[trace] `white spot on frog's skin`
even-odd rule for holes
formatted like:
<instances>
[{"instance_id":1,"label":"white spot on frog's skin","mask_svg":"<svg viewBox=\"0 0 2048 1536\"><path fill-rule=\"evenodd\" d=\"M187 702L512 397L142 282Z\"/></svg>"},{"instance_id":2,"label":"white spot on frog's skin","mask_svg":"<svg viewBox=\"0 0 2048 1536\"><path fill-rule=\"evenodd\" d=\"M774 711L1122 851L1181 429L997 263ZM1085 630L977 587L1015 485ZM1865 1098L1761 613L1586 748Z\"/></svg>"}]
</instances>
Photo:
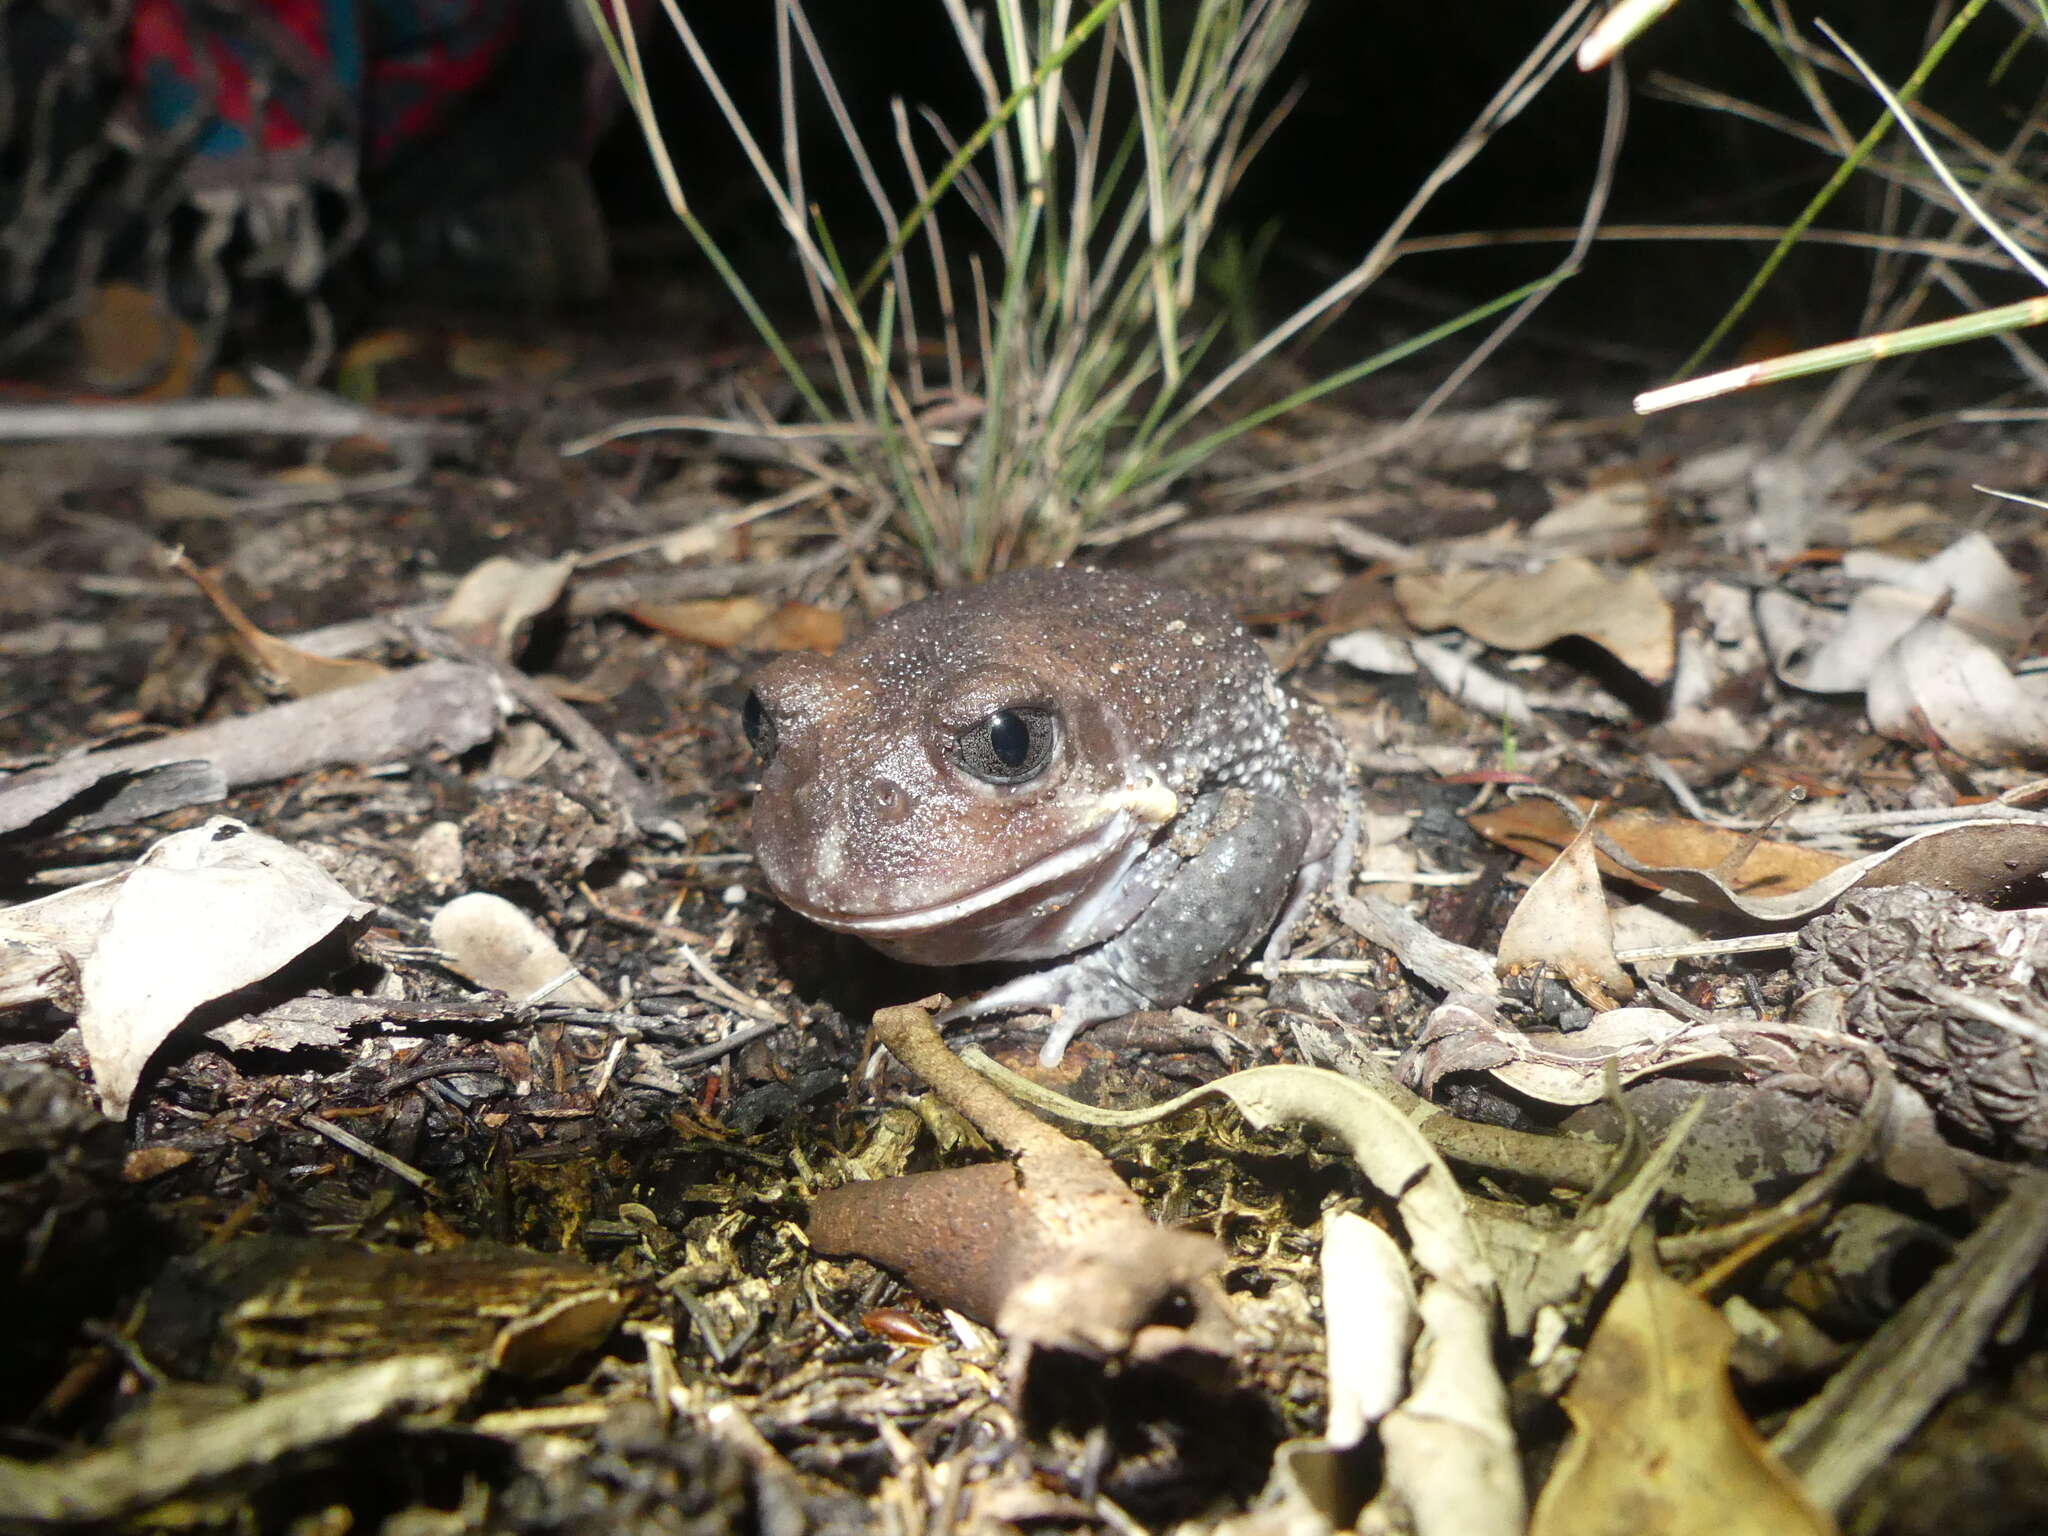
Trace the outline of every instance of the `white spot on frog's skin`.
<instances>
[{"instance_id":1,"label":"white spot on frog's skin","mask_svg":"<svg viewBox=\"0 0 2048 1536\"><path fill-rule=\"evenodd\" d=\"M846 847L846 825L840 821L826 824L816 844L813 863L816 879L825 882L836 882L844 872Z\"/></svg>"}]
</instances>

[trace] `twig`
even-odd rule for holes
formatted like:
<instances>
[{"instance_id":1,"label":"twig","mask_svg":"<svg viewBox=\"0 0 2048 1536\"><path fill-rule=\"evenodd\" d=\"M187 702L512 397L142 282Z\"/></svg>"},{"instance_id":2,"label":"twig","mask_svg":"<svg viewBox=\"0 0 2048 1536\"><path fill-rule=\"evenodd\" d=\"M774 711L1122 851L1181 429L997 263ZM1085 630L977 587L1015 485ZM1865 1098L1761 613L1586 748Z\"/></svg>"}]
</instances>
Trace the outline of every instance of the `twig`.
<instances>
[{"instance_id":1,"label":"twig","mask_svg":"<svg viewBox=\"0 0 2048 1536\"><path fill-rule=\"evenodd\" d=\"M509 664L431 625L413 623L404 626L410 640L424 652L467 663L486 671L524 707L579 753L597 772L624 819L628 836L636 836L642 828L669 836L681 833L660 795L648 785L600 731L536 681Z\"/></svg>"},{"instance_id":2,"label":"twig","mask_svg":"<svg viewBox=\"0 0 2048 1536\"><path fill-rule=\"evenodd\" d=\"M845 422L792 426L689 415L669 415L624 420L567 442L559 450L563 457L575 457L614 441L637 436L676 431L687 431L729 436L752 437L785 442L821 439L833 441L869 441L883 434L879 428L869 423ZM930 440L944 446L956 446L964 440L964 433L933 431Z\"/></svg>"},{"instance_id":3,"label":"twig","mask_svg":"<svg viewBox=\"0 0 2048 1536\"><path fill-rule=\"evenodd\" d=\"M443 435L452 430L443 424L409 422L323 395L296 393L275 399L170 400L144 403L64 404L0 407L0 440L96 441L153 437L222 437L252 435L340 438L362 435L390 439Z\"/></svg>"},{"instance_id":4,"label":"twig","mask_svg":"<svg viewBox=\"0 0 2048 1536\"><path fill-rule=\"evenodd\" d=\"M745 1046L776 1033L789 1026L785 1019L771 1022L767 1020L740 1028L721 1038L677 1053L667 1059L667 1064L676 1070L687 1070L716 1062Z\"/></svg>"},{"instance_id":5,"label":"twig","mask_svg":"<svg viewBox=\"0 0 2048 1536\"><path fill-rule=\"evenodd\" d=\"M301 1124L349 1151L373 1163L425 1192L432 1192L434 1186L431 1178L417 1169L327 1120L313 1115L301 1116Z\"/></svg>"},{"instance_id":6,"label":"twig","mask_svg":"<svg viewBox=\"0 0 2048 1536\"><path fill-rule=\"evenodd\" d=\"M1615 959L1624 964L1638 964L1680 959L1712 957L1735 954L1758 953L1789 948L1796 942L1797 935L1790 933L1765 933L1721 939L1621 950L1615 951Z\"/></svg>"},{"instance_id":7,"label":"twig","mask_svg":"<svg viewBox=\"0 0 2048 1536\"><path fill-rule=\"evenodd\" d=\"M748 995L723 978L702 959L690 944L678 942L676 948L686 963L718 993L740 1011L765 1023L772 1023L779 1027L787 1023L786 1015L771 1005Z\"/></svg>"}]
</instances>

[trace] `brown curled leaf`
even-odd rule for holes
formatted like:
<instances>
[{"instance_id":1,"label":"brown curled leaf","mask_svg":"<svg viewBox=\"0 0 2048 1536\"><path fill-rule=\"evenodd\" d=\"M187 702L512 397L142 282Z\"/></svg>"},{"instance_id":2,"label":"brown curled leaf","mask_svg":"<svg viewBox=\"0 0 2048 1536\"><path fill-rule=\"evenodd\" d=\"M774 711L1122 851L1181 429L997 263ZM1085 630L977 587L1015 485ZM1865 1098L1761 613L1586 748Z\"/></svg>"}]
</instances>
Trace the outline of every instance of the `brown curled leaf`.
<instances>
[{"instance_id":1,"label":"brown curled leaf","mask_svg":"<svg viewBox=\"0 0 2048 1536\"><path fill-rule=\"evenodd\" d=\"M854 1254L897 1273L926 1304L950 1309L991 1324L1018 1276L1031 1272L1049 1243L1021 1193L1013 1164L990 1163L853 1183L821 1192L813 1202L807 1234L811 1247L826 1254Z\"/></svg>"},{"instance_id":2,"label":"brown curled leaf","mask_svg":"<svg viewBox=\"0 0 2048 1536\"><path fill-rule=\"evenodd\" d=\"M389 669L361 659L329 657L306 651L259 628L239 607L216 580L181 551L171 552L166 564L193 582L226 622L238 652L252 670L269 679L298 699L371 681L387 676Z\"/></svg>"},{"instance_id":3,"label":"brown curled leaf","mask_svg":"<svg viewBox=\"0 0 2048 1536\"><path fill-rule=\"evenodd\" d=\"M926 1007L885 1008L874 1017L874 1037L981 1131L1013 1154L1016 1161L852 1184L821 1194L814 1203L808 1237L821 1253L858 1255L899 1272L924 1298L993 1325L1011 1341L1093 1356L1153 1360L1175 1355L1226 1356L1233 1346L1229 1313L1217 1277L1224 1251L1209 1236L1159 1227L1101 1154L1045 1124L961 1061L944 1044ZM1186 1326L1153 1322L1177 1299L1185 1301Z\"/></svg>"},{"instance_id":4,"label":"brown curled leaf","mask_svg":"<svg viewBox=\"0 0 2048 1536\"><path fill-rule=\"evenodd\" d=\"M1643 868L1720 869L1733 853L1740 856L1739 866L1731 872L1733 885L1746 897L1774 895L1807 887L1849 861L1841 855L1771 839L1755 839L1746 833L1638 809L1607 810L1600 818L1600 840L1617 848ZM1528 796L1467 818L1475 832L1545 866L1573 838L1577 827L1562 805L1547 797ZM1656 888L1651 880L1602 853L1598 859L1602 875ZM1588 798L1571 797L1581 815L1590 811L1595 802Z\"/></svg>"}]
</instances>

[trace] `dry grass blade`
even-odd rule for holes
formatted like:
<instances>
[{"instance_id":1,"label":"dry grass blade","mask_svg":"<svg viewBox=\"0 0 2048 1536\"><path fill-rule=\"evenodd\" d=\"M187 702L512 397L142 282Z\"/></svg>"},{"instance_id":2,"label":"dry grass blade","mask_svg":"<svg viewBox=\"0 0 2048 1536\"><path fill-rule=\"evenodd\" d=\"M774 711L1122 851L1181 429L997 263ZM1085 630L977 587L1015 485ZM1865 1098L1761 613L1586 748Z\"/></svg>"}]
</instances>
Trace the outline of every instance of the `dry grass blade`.
<instances>
[{"instance_id":1,"label":"dry grass blade","mask_svg":"<svg viewBox=\"0 0 2048 1536\"><path fill-rule=\"evenodd\" d=\"M1854 339L1725 370L1637 395L1633 406L1642 415L1755 386L1838 369L1854 364L1893 357L2048 322L2048 296L1902 331Z\"/></svg>"}]
</instances>

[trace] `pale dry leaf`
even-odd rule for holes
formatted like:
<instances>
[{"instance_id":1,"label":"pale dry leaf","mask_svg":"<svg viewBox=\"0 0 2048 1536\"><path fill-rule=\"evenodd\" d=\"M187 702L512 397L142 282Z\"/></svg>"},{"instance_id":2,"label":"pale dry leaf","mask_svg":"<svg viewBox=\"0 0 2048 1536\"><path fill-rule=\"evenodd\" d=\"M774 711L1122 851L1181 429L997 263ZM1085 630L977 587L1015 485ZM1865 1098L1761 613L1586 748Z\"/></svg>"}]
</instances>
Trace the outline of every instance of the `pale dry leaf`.
<instances>
[{"instance_id":1,"label":"pale dry leaf","mask_svg":"<svg viewBox=\"0 0 2048 1536\"><path fill-rule=\"evenodd\" d=\"M1764 450L1754 442L1745 441L1693 455L1683 460L1670 475L1669 489L1678 496L1719 504L1713 510L1718 518L1725 521L1732 513L1737 501L1746 497L1754 475L1764 456Z\"/></svg>"},{"instance_id":2,"label":"pale dry leaf","mask_svg":"<svg viewBox=\"0 0 2048 1536\"><path fill-rule=\"evenodd\" d=\"M1593 847L1595 821L1591 817L1551 865L1533 882L1506 923L1498 949L1496 965L1501 975L1533 967L1547 967L1557 972L1584 999L1597 1009L1609 1009L1633 996L1635 984L1614 956L1612 924Z\"/></svg>"},{"instance_id":3,"label":"pale dry leaf","mask_svg":"<svg viewBox=\"0 0 2048 1536\"><path fill-rule=\"evenodd\" d=\"M1846 519L1851 544L1859 547L1882 545L1916 528L1940 522L1945 514L1926 501L1876 505L1850 513Z\"/></svg>"},{"instance_id":4,"label":"pale dry leaf","mask_svg":"<svg viewBox=\"0 0 2048 1536\"><path fill-rule=\"evenodd\" d=\"M434 944L447 956L453 969L473 982L516 999L531 997L569 973L569 980L548 995L551 1001L598 1008L610 1006L603 993L577 970L567 955L530 915L502 897L474 891L447 903L433 916L430 931Z\"/></svg>"},{"instance_id":5,"label":"pale dry leaf","mask_svg":"<svg viewBox=\"0 0 2048 1536\"><path fill-rule=\"evenodd\" d=\"M1660 503L1646 480L1634 475L1614 478L1562 499L1527 528L1525 536L1532 546L1551 552L1614 557L1643 552L1652 542L1654 515Z\"/></svg>"},{"instance_id":6,"label":"pale dry leaf","mask_svg":"<svg viewBox=\"0 0 2048 1536\"><path fill-rule=\"evenodd\" d=\"M2018 639L2025 631L2025 584L1987 537L1973 532L1927 560L1913 561L1862 550L1851 551L1843 560L1843 575L1863 584L1845 612L1774 591L1758 593L1755 617L1774 670L1785 683L1809 692L1852 693L1866 689L1879 658L1936 606L1945 602L1948 620L1988 639Z\"/></svg>"},{"instance_id":7,"label":"pale dry leaf","mask_svg":"<svg viewBox=\"0 0 2048 1536\"><path fill-rule=\"evenodd\" d=\"M125 877L128 872L60 890L36 900L0 910L0 1008L21 1006L55 997L91 955Z\"/></svg>"},{"instance_id":8,"label":"pale dry leaf","mask_svg":"<svg viewBox=\"0 0 2048 1536\"><path fill-rule=\"evenodd\" d=\"M1556 561L1533 573L1468 570L1455 572L1405 571L1395 577L1395 595L1408 620L1422 631L1457 629L1498 649L1525 651L1540 649L1568 636L1582 637L1601 647L1648 682L1658 686L1669 678L1675 660L1676 624L1672 609L1647 573L1636 567L1615 574L1579 556Z\"/></svg>"},{"instance_id":9,"label":"pale dry leaf","mask_svg":"<svg viewBox=\"0 0 2048 1536\"><path fill-rule=\"evenodd\" d=\"M1325 645L1325 652L1332 659L1362 672L1387 676L1411 676L1420 669L1410 641L1406 638L1381 629L1358 629L1334 637Z\"/></svg>"},{"instance_id":10,"label":"pale dry leaf","mask_svg":"<svg viewBox=\"0 0 2048 1536\"><path fill-rule=\"evenodd\" d=\"M1777 452L1756 460L1749 474L1749 491L1754 513L1745 530L1746 537L1772 559L1788 559L1814 544L1824 517L1832 512L1837 493L1858 467L1855 457L1839 439L1826 440L1816 449L1798 453Z\"/></svg>"},{"instance_id":11,"label":"pale dry leaf","mask_svg":"<svg viewBox=\"0 0 2048 1536\"><path fill-rule=\"evenodd\" d=\"M1460 1002L1448 1001L1433 1011L1402 1065L1403 1077L1427 1097L1448 1073L1482 1071L1517 1092L1545 1103L1572 1108L1600 1101L1610 1065L1621 1084L1699 1063L1739 1064L1744 1056L1742 1045L1711 1025L1692 1025L1660 1009L1632 1007L1600 1012L1585 1028L1567 1032L1512 1028Z\"/></svg>"},{"instance_id":12,"label":"pale dry leaf","mask_svg":"<svg viewBox=\"0 0 2048 1536\"><path fill-rule=\"evenodd\" d=\"M1536 719L1535 705L1525 688L1490 671L1460 649L1426 638L1410 642L1410 655L1444 694L1463 707L1488 718L1526 725Z\"/></svg>"},{"instance_id":13,"label":"pale dry leaf","mask_svg":"<svg viewBox=\"0 0 2048 1536\"><path fill-rule=\"evenodd\" d=\"M1933 556L1917 560L1872 549L1855 549L1844 554L1842 572L1851 581L1886 585L1947 602L1949 615L1969 628L2017 639L2027 623L2027 582L2005 559L1991 539L1980 532L1969 532Z\"/></svg>"},{"instance_id":14,"label":"pale dry leaf","mask_svg":"<svg viewBox=\"0 0 2048 1536\"><path fill-rule=\"evenodd\" d=\"M1657 1008L1627 1007L1600 1013L1584 1028L1569 1032L1526 1030L1516 1044L1517 1058L1491 1070L1491 1075L1506 1086L1543 1102L1566 1107L1593 1104L1603 1098L1609 1064L1621 1084L1700 1063L1739 1063L1743 1052L1712 1027L1695 1025Z\"/></svg>"},{"instance_id":15,"label":"pale dry leaf","mask_svg":"<svg viewBox=\"0 0 2048 1536\"><path fill-rule=\"evenodd\" d=\"M310 857L225 817L163 839L122 879L80 973L80 1026L104 1110L113 1118L123 1117L145 1064L161 1044L197 1007L262 981L371 911Z\"/></svg>"},{"instance_id":16,"label":"pale dry leaf","mask_svg":"<svg viewBox=\"0 0 2048 1536\"><path fill-rule=\"evenodd\" d=\"M1901 635L1880 657L1868 685L1866 707L1873 728L1894 740L1925 744L1929 736L1973 761L1989 763L2037 763L2048 757L2048 675L2015 675L1996 652L1945 620L1930 614Z\"/></svg>"},{"instance_id":17,"label":"pale dry leaf","mask_svg":"<svg viewBox=\"0 0 2048 1536\"><path fill-rule=\"evenodd\" d=\"M1228 1096L1255 1127L1295 1121L1318 1125L1342 1140L1366 1178L1396 1198L1415 1263L1426 1276L1418 1297L1419 1332L1408 1396L1381 1421L1388 1490L1413 1513L1420 1529L1502 1536L1522 1530L1525 1505L1504 1392L1492 1356L1495 1281L1448 1168L1397 1108L1365 1088L1333 1073L1294 1066L1242 1071L1200 1090Z\"/></svg>"},{"instance_id":18,"label":"pale dry leaf","mask_svg":"<svg viewBox=\"0 0 2048 1536\"><path fill-rule=\"evenodd\" d=\"M1693 617L1679 635L1667 710L1658 734L1678 744L1680 752L1700 748L1737 755L1757 749L1770 733L1767 716L1740 703L1739 681L1760 672L1767 664L1750 593L1730 582L1706 581L1693 586L1689 594Z\"/></svg>"},{"instance_id":19,"label":"pale dry leaf","mask_svg":"<svg viewBox=\"0 0 2048 1536\"><path fill-rule=\"evenodd\" d=\"M1322 1435L1288 1440L1276 1450L1272 1470L1278 1505L1290 1530L1336 1531L1348 1527L1357 1509L1355 1487L1377 1451L1364 1445L1373 1426L1395 1409L1406 1391L1409 1355L1418 1329L1418 1298L1405 1255L1386 1229L1351 1211L1332 1211L1324 1217L1321 1259L1328 1407Z\"/></svg>"},{"instance_id":20,"label":"pale dry leaf","mask_svg":"<svg viewBox=\"0 0 2048 1536\"><path fill-rule=\"evenodd\" d=\"M159 525L204 521L222 521L235 517L242 509L234 499L203 487L173 480L163 476L151 475L143 478L136 489L142 509L150 522Z\"/></svg>"},{"instance_id":21,"label":"pale dry leaf","mask_svg":"<svg viewBox=\"0 0 2048 1536\"><path fill-rule=\"evenodd\" d=\"M1395 1408L1406 1390L1408 1352L1416 1331L1416 1289L1404 1255L1387 1231L1354 1212L1334 1211L1325 1215L1321 1261L1325 1303L1326 1355L1330 1399L1325 1435L1333 1445L1349 1447L1362 1442L1370 1426Z\"/></svg>"},{"instance_id":22,"label":"pale dry leaf","mask_svg":"<svg viewBox=\"0 0 2048 1536\"><path fill-rule=\"evenodd\" d=\"M577 561L572 555L548 562L525 561L506 556L492 556L466 573L432 622L436 628L453 633L500 659L510 660L523 627L556 605Z\"/></svg>"},{"instance_id":23,"label":"pale dry leaf","mask_svg":"<svg viewBox=\"0 0 2048 1536\"><path fill-rule=\"evenodd\" d=\"M1418 1299L1419 1341L1412 1353L1409 1393L1381 1422L1387 1494L1403 1504L1418 1529L1472 1536L1516 1536L1524 1529L1525 1505L1505 1393L1494 1357L1495 1280L1474 1231L1467 1204L1446 1164L1401 1109L1362 1084L1325 1069L1277 1065L1242 1071L1142 1111L1109 1111L1064 1099L970 1050L964 1059L1029 1105L1089 1124L1144 1126L1213 1095L1228 1098L1255 1128L1296 1122L1319 1126L1341 1142L1366 1179L1396 1203L1412 1261L1424 1276Z\"/></svg>"}]
</instances>

